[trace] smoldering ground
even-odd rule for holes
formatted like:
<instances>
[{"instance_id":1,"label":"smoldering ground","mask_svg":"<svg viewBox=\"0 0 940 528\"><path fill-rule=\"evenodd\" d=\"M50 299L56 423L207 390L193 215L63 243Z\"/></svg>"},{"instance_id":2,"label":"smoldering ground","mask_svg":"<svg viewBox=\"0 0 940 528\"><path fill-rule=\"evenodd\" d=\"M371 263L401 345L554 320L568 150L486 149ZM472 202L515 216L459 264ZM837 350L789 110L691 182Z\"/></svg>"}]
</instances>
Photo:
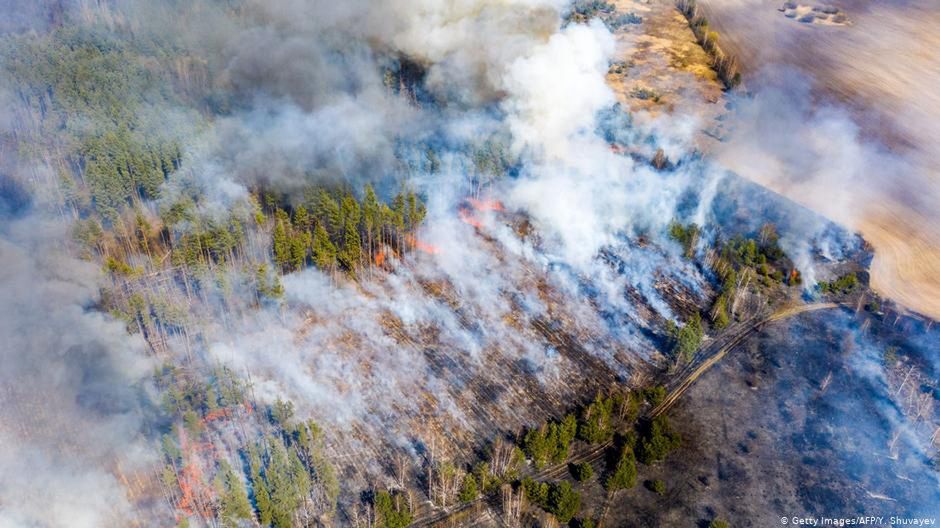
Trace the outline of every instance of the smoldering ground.
<instances>
[{"instance_id":1,"label":"smoldering ground","mask_svg":"<svg viewBox=\"0 0 940 528\"><path fill-rule=\"evenodd\" d=\"M907 397L897 398L900 380L893 371L907 372L915 358L936 354L936 332L927 332L925 327L901 328L904 323L893 326L894 317L882 320L868 313L816 313L771 325L730 353L717 367L690 389L690 397L676 408L674 423L688 441L677 454L660 465L640 466L640 480L663 479L668 491L662 498L641 487L622 494L617 520L625 526L664 525L692 519L705 523L718 516L735 526L762 526L778 522L782 516L934 516L938 514L937 473L929 462L929 422L910 420ZM885 350L899 346L901 364L885 364ZM903 389L923 394L928 388L909 385Z\"/></svg>"}]
</instances>

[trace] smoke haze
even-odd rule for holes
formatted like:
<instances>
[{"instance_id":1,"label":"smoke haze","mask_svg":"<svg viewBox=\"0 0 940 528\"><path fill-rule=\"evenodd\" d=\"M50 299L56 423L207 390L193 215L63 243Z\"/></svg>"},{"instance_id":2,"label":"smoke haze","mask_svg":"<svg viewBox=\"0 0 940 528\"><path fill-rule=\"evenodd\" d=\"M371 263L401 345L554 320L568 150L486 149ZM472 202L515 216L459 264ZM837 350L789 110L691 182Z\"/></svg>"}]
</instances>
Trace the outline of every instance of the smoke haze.
<instances>
[{"instance_id":1,"label":"smoke haze","mask_svg":"<svg viewBox=\"0 0 940 528\"><path fill-rule=\"evenodd\" d=\"M727 220L716 203L733 178L724 167L693 152L694 117L665 115L648 127L632 125L604 78L617 50L610 30L603 23L564 24L569 4L560 0L363 1L271 0L172 2L75 0L22 10L2 31L47 30L67 19L102 32L161 43L181 53L169 79L146 78L158 88L173 85L174 97L146 99L139 113L166 134L183 138L182 165L160 189L160 198L140 207L155 218L189 196L197 216L251 222L258 188L298 205L304 189L316 183L356 191L371 182L385 198L404 188L414 190L427 202L428 217L402 255L386 251L381 264L358 281L311 267L283 276L283 301L259 301L236 271L202 270L199 294L186 293L195 339L186 334L186 368L198 371L222 365L251 380L251 397L266 405L289 398L302 416L326 425L328 448L355 466L344 485L355 492L385 483L390 445L420 459L430 439L441 437L456 451L471 452L496 434L514 433L664 362L665 323L684 321L712 299L715 278L684 255L666 234L672 221L718 224ZM109 526L130 518L146 518L120 478L155 461L155 431L168 422L154 404L150 378L160 356L142 337L102 312L102 288L114 288L94 260L78 260L69 228L74 212L60 206L55 169L32 158L22 162L11 154L0 176L0 272L2 357L0 410L0 526ZM737 133L718 154L719 161L742 174L755 165L805 191L794 175L846 185L875 183L872 166L894 175L907 169L904 160L861 141L851 119L836 111L780 104L810 90L808 81L739 102ZM812 284L814 254L836 256L846 243L819 217L794 215L781 243ZM252 271L270 263L271 229L253 231L246 257ZM835 219L855 226L856 201L815 195ZM14 112L3 116L5 141L33 138L30 120ZM173 239L195 229L192 222L181 222L158 236ZM221 453L237 452L233 433L212 445ZM656 169L651 161L662 148L669 167ZM24 96L9 91L1 100L16 101ZM479 163L485 146L490 164Z\"/></svg>"}]
</instances>

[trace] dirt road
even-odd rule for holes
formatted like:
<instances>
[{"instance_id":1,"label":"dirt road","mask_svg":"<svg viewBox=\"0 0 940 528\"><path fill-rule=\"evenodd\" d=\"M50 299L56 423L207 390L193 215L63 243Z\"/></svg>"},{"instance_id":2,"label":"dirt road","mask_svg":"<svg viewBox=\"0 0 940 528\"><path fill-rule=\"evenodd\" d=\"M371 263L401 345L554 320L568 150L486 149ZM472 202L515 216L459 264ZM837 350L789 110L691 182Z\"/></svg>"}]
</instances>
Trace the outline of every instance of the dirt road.
<instances>
[{"instance_id":1,"label":"dirt road","mask_svg":"<svg viewBox=\"0 0 940 528\"><path fill-rule=\"evenodd\" d=\"M668 394L664 400L647 414L647 418L654 418L668 411L696 381L703 374L722 359L729 352L745 339L768 323L789 318L803 313L820 310L836 308L840 305L833 303L814 303L786 307L779 309L768 316L764 317L759 316L743 322L710 343L697 352L693 360L676 382L672 386Z\"/></svg>"}]
</instances>

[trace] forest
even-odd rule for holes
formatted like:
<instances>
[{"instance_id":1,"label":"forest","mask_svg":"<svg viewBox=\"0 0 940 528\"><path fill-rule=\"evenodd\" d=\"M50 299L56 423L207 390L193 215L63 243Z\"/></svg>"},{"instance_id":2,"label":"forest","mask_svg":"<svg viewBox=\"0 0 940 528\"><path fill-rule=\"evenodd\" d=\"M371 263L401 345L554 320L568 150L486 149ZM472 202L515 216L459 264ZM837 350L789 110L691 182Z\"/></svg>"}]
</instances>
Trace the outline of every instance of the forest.
<instances>
[{"instance_id":1,"label":"forest","mask_svg":"<svg viewBox=\"0 0 940 528\"><path fill-rule=\"evenodd\" d=\"M676 451L694 441L658 410L683 394L682 379L705 362L702 351L789 301L849 304L865 292L866 275L835 257L835 272L805 286L803 271L776 219L754 218L736 225L715 210L721 178L693 147L636 123L604 84L613 57L613 38L644 24L647 14L621 11L611 2L470 2L468 6L355 2L333 6L318 2L219 0L142 2L45 2L23 25L0 32L0 96L7 107L0 124L0 250L10 270L0 277L11 292L9 374L2 375L0 443L18 447L1 458L0 498L0 524L15 526L77 526L276 527L350 526L396 528L481 522L509 526L604 526L611 506L627 494L667 498L680 484L659 474ZM725 56L693 4L681 9L727 90L741 83L734 59ZM49 484L61 509L3 497L12 488L33 499ZM16 461L27 460L42 477L30 479ZM714 511L709 526L727 526ZM87 493L97 500L59 499Z\"/></svg>"}]
</instances>

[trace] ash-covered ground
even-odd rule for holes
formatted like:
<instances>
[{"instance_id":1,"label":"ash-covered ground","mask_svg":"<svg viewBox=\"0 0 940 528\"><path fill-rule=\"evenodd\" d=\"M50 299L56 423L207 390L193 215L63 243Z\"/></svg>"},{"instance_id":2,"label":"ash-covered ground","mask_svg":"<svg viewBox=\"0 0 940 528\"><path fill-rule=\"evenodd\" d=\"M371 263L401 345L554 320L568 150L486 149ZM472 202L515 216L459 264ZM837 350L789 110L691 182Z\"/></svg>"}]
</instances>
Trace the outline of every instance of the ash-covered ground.
<instances>
[{"instance_id":1,"label":"ash-covered ground","mask_svg":"<svg viewBox=\"0 0 940 528\"><path fill-rule=\"evenodd\" d=\"M895 397L906 392L890 380L883 354L888 347L899 346L905 364L921 364L922 356L937 357L938 333L911 321L894 323L894 317L883 319L843 310L808 314L770 326L727 356L718 366L700 379L673 413L673 422L684 438L684 446L660 465L640 467L640 481L663 479L668 491L661 497L643 486L620 493L609 513L610 526L703 526L716 517L728 520L732 526L777 526L781 517L844 517L869 516L932 517L940 515L939 474L918 443L933 433L907 420ZM918 386L917 391L937 400L936 386Z\"/></svg>"}]
</instances>

